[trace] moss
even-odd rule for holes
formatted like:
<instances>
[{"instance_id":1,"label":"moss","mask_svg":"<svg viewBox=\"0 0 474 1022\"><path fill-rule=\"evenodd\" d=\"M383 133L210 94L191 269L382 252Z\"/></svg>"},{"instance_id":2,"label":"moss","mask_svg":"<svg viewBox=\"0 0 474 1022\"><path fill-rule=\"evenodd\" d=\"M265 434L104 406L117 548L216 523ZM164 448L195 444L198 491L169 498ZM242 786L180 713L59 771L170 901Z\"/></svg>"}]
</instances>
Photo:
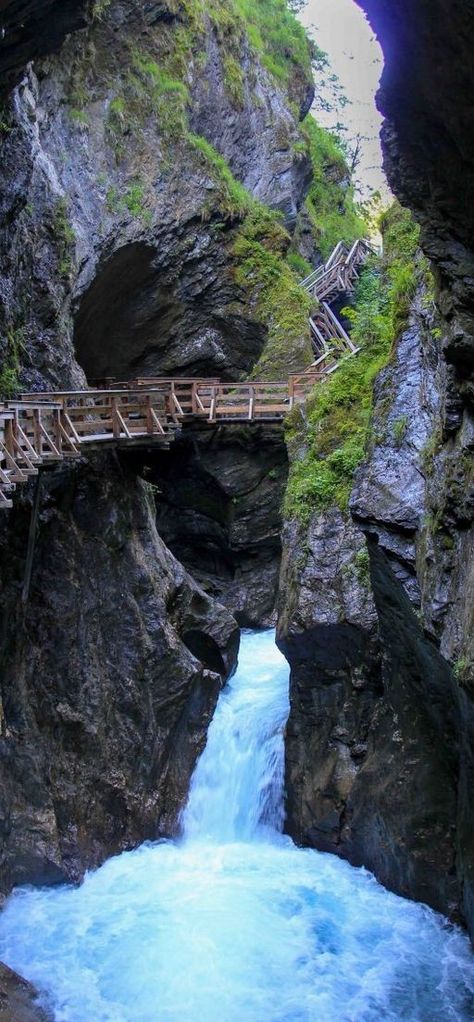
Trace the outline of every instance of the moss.
<instances>
[{"instance_id":1,"label":"moss","mask_svg":"<svg viewBox=\"0 0 474 1022\"><path fill-rule=\"evenodd\" d=\"M462 656L455 661L453 665L453 673L456 680L461 687L466 689L472 694L474 691L474 662L466 656Z\"/></svg>"},{"instance_id":2,"label":"moss","mask_svg":"<svg viewBox=\"0 0 474 1022\"><path fill-rule=\"evenodd\" d=\"M51 219L51 227L58 256L58 269L61 276L66 277L70 274L72 267L72 247L75 241L75 233L69 221L68 206L66 198L62 197L55 202L52 210Z\"/></svg>"},{"instance_id":3,"label":"moss","mask_svg":"<svg viewBox=\"0 0 474 1022\"><path fill-rule=\"evenodd\" d=\"M231 218L243 216L255 203L250 194L241 183L235 179L226 161L205 138L188 132L187 140L191 147L199 156L216 185L216 195L213 201L213 207L219 209L221 213Z\"/></svg>"},{"instance_id":4,"label":"moss","mask_svg":"<svg viewBox=\"0 0 474 1022\"><path fill-rule=\"evenodd\" d=\"M69 112L70 119L75 123L86 127L89 123L89 116L86 111L81 109L71 108Z\"/></svg>"},{"instance_id":5,"label":"moss","mask_svg":"<svg viewBox=\"0 0 474 1022\"><path fill-rule=\"evenodd\" d=\"M421 451L421 463L425 476L429 477L433 474L434 468L434 459L439 452L442 446L442 431L440 426L438 426L425 443Z\"/></svg>"},{"instance_id":6,"label":"moss","mask_svg":"<svg viewBox=\"0 0 474 1022\"><path fill-rule=\"evenodd\" d=\"M224 80L225 85L228 92L235 105L241 108L244 104L244 76L242 68L236 56L231 53L226 53L223 58Z\"/></svg>"},{"instance_id":7,"label":"moss","mask_svg":"<svg viewBox=\"0 0 474 1022\"><path fill-rule=\"evenodd\" d=\"M20 385L19 380L21 353L24 347L24 342L23 329L20 327L13 327L7 330L6 339L6 343L4 344L0 372L0 399L7 400L12 398L18 393Z\"/></svg>"},{"instance_id":8,"label":"moss","mask_svg":"<svg viewBox=\"0 0 474 1022\"><path fill-rule=\"evenodd\" d=\"M407 415L402 415L393 422L392 427L392 435L395 446L400 447L406 435L409 421Z\"/></svg>"},{"instance_id":9,"label":"moss","mask_svg":"<svg viewBox=\"0 0 474 1022\"><path fill-rule=\"evenodd\" d=\"M289 371L301 369L311 360L312 355L309 335L308 320L312 305L312 299L299 285L296 277L286 262L285 257L290 239L277 214L255 203L239 231L233 246L233 255L235 262L235 277L239 285L247 292L257 320L268 328L268 339L263 352L252 374L255 379L285 380Z\"/></svg>"},{"instance_id":10,"label":"moss","mask_svg":"<svg viewBox=\"0 0 474 1022\"><path fill-rule=\"evenodd\" d=\"M343 573L356 578L360 585L367 589L370 585L370 559L367 547L363 547L357 551L353 558L347 563L342 568Z\"/></svg>"},{"instance_id":11,"label":"moss","mask_svg":"<svg viewBox=\"0 0 474 1022\"><path fill-rule=\"evenodd\" d=\"M112 0L94 0L92 7L92 18L98 20L103 19L108 8L110 7Z\"/></svg>"},{"instance_id":12,"label":"moss","mask_svg":"<svg viewBox=\"0 0 474 1022\"><path fill-rule=\"evenodd\" d=\"M287 440L294 449L305 447L303 456L293 461L285 501L285 515L307 521L313 512L337 505L343 512L347 509L355 471L363 459L370 436L370 428L373 406L373 386L376 376L389 359L393 344L408 316L410 301L416 289L417 279L416 257L418 240L418 232L409 214L396 203L383 220L384 240L384 255L374 259L360 276L354 309L349 310L352 320L352 339L362 349L359 355L345 360L334 374L315 388L307 402L305 421L296 415L287 419Z\"/></svg>"},{"instance_id":13,"label":"moss","mask_svg":"<svg viewBox=\"0 0 474 1022\"><path fill-rule=\"evenodd\" d=\"M312 82L312 71L311 67L312 47L303 28L289 8L286 0L261 0L257 3L253 0L234 0L235 9L245 24L248 37L253 48L257 50L266 69L279 81L288 88L295 73L306 78L308 82Z\"/></svg>"},{"instance_id":14,"label":"moss","mask_svg":"<svg viewBox=\"0 0 474 1022\"><path fill-rule=\"evenodd\" d=\"M121 194L115 186L109 188L106 195L106 203L110 212L117 213L127 210L134 217L148 222L151 218L151 211L146 208L145 198L145 189L142 183L138 180L134 180L129 185Z\"/></svg>"}]
</instances>

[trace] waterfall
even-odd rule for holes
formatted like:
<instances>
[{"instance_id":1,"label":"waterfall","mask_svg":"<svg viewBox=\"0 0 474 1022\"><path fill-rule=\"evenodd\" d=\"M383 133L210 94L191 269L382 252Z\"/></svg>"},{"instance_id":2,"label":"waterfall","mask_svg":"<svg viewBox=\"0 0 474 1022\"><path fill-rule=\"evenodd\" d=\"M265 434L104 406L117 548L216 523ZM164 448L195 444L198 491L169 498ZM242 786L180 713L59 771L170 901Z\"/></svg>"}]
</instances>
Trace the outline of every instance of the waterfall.
<instances>
[{"instance_id":1,"label":"waterfall","mask_svg":"<svg viewBox=\"0 0 474 1022\"><path fill-rule=\"evenodd\" d=\"M244 635L238 668L222 695L209 730L207 744L193 775L188 803L182 818L185 839L211 839L224 842L255 839L263 827L268 838L272 828L280 832L283 827L284 728L289 712L288 689L289 667L274 643L273 633L269 631L264 638L260 633Z\"/></svg>"},{"instance_id":2,"label":"waterfall","mask_svg":"<svg viewBox=\"0 0 474 1022\"><path fill-rule=\"evenodd\" d=\"M228 1022L466 1022L474 1017L474 963L466 936L430 909L385 891L366 870L353 868L334 856L296 847L283 832L283 731L288 712L288 666L274 645L274 633L243 634L239 668L221 695L205 748L195 770L182 822L181 840L145 844L134 851L117 856L87 876L79 888L15 890L0 917L0 957L37 985L56 1022Z\"/></svg>"}]
</instances>

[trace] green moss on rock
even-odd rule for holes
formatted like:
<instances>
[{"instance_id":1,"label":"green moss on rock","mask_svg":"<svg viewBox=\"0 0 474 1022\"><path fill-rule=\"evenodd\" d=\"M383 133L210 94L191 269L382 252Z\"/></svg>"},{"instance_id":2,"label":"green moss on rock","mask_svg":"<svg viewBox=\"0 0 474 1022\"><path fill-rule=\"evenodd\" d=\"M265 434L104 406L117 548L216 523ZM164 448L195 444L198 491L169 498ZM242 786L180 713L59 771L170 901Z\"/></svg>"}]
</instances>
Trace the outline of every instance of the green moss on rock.
<instances>
[{"instance_id":1,"label":"green moss on rock","mask_svg":"<svg viewBox=\"0 0 474 1022\"><path fill-rule=\"evenodd\" d=\"M268 328L268 339L263 352L253 371L254 379L271 380L286 379L289 372L301 370L312 360L308 321L312 305L311 297L299 286L296 275L288 265L285 258L290 242L290 238L277 214L254 203L237 235L233 248L236 281L247 292L257 320Z\"/></svg>"},{"instance_id":2,"label":"green moss on rock","mask_svg":"<svg viewBox=\"0 0 474 1022\"><path fill-rule=\"evenodd\" d=\"M295 453L303 449L303 455L293 459L285 501L285 514L307 522L314 511L322 511L334 505L346 511L351 491L354 472L363 459L370 434L370 425L373 407L373 387L376 376L389 359L394 342L406 323L420 273L416 261L419 230L409 213L396 202L384 216L381 225L384 235L384 255L374 258L361 274L354 308L347 311L352 319L352 339L362 350L357 356L346 359L335 373L323 383L316 386L306 404L305 417L296 409L287 420L288 443Z\"/></svg>"}]
</instances>

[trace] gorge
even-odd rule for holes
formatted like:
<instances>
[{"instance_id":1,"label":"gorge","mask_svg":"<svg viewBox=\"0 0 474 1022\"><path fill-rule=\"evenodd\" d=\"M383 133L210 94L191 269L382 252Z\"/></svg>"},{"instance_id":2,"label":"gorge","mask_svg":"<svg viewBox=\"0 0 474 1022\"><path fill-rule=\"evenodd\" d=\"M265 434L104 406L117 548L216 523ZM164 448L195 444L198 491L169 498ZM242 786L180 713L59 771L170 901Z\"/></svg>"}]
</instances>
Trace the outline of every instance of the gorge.
<instances>
[{"instance_id":1,"label":"gorge","mask_svg":"<svg viewBox=\"0 0 474 1022\"><path fill-rule=\"evenodd\" d=\"M222 687L235 668L240 628L276 628L277 643L290 665L290 709L285 741L286 839L279 838L284 874L312 871L313 849L349 861L320 860L324 885L353 883L363 899L367 880L349 867L366 867L392 894L373 894L396 907L398 895L423 903L474 933L473 744L473 601L472 238L471 3L363 1L386 58L380 96L386 171L398 202L383 216L384 254L368 264L355 295L336 308L361 350L284 422L180 423L170 451L117 445L47 469L13 494L13 508L0 512L1 702L0 727L0 889L52 885L44 903L53 907L113 876L114 863L143 861L176 890L176 873L196 868L181 845L136 846L178 836L180 816ZM368 231L355 202L344 152L312 119L312 49L284 0L152 0L69 1L0 0L0 397L10 403L20 394L83 389L109 380L216 377L228 382L286 380L315 361L307 319L314 308L297 281L325 262L340 239L349 246ZM422 917L440 950L450 932L467 975L470 967L462 935L403 901L415 929ZM258 870L267 852L257 843L249 853L248 870ZM281 1020L313 1018L297 1006L289 1005ZM75 893L54 885L75 883L105 862ZM25 590L25 562L32 551L32 578ZM25 894L25 912L44 897ZM461 1001L451 1017L470 1017ZM246 1016L236 989L235 1010ZM27 974L20 956L10 962Z\"/></svg>"}]
</instances>

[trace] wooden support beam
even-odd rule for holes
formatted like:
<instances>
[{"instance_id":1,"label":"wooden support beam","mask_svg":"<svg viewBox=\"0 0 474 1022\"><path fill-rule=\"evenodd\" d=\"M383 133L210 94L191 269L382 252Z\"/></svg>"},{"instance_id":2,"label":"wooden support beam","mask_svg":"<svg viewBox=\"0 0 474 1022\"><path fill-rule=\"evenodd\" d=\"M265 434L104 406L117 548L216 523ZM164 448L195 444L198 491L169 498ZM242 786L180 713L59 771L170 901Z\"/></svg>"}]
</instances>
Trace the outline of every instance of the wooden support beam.
<instances>
[{"instance_id":1,"label":"wooden support beam","mask_svg":"<svg viewBox=\"0 0 474 1022\"><path fill-rule=\"evenodd\" d=\"M29 595L32 571L39 510L41 495L41 488L42 478L40 473L37 479L33 504L30 520L26 560L22 592L22 604L26 605Z\"/></svg>"}]
</instances>

